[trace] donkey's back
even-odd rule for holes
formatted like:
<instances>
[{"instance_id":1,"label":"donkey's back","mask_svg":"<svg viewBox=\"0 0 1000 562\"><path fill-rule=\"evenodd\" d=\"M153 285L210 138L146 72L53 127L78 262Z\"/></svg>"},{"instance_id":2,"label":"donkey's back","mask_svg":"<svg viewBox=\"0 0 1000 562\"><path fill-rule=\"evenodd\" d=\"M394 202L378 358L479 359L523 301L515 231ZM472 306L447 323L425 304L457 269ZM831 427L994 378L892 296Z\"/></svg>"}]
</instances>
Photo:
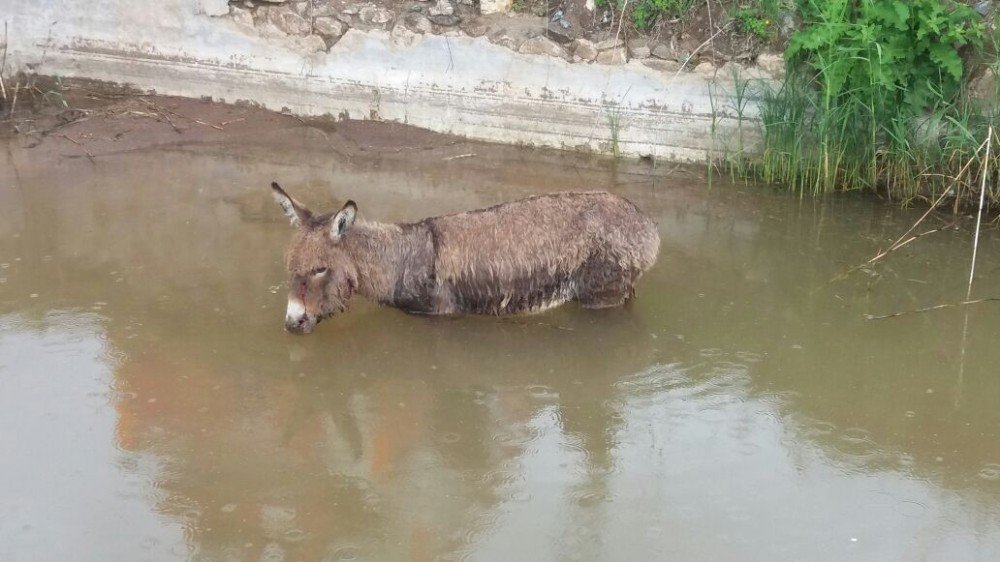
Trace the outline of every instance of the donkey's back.
<instances>
[{"instance_id":1,"label":"donkey's back","mask_svg":"<svg viewBox=\"0 0 1000 562\"><path fill-rule=\"evenodd\" d=\"M425 221L432 235L435 251L435 275L438 288L437 312L504 314L538 311L575 299L587 307L597 308L621 305L634 294L634 286L639 277L655 263L659 246L656 224L628 200L605 192L564 192L539 196L469 212L433 218Z\"/></svg>"}]
</instances>

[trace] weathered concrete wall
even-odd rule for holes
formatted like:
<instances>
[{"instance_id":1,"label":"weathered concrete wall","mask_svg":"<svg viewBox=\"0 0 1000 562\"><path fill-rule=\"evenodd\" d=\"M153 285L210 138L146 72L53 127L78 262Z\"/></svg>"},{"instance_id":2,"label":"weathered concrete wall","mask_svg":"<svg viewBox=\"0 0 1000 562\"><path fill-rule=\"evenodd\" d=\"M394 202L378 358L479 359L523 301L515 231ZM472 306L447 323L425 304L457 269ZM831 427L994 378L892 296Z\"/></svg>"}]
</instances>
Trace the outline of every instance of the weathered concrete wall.
<instances>
[{"instance_id":1,"label":"weathered concrete wall","mask_svg":"<svg viewBox=\"0 0 1000 562\"><path fill-rule=\"evenodd\" d=\"M685 161L700 160L720 149L720 139L735 140L735 121L723 117L733 113L724 82L713 85L713 73L700 66L694 73L658 70L636 61L621 65L574 64L549 56L517 53L477 37L412 34L399 25L390 32L350 30L327 52L291 37L262 37L233 22L225 0L160 0L152 3L129 0L3 0L9 32L8 59L13 68L41 74L90 78L128 84L165 94L210 97L227 101L249 100L276 110L284 108L302 115L324 115L392 120L482 140L609 152L616 141L621 153ZM746 145L752 147L756 139L746 138ZM724 68L719 78L730 78Z\"/></svg>"}]
</instances>

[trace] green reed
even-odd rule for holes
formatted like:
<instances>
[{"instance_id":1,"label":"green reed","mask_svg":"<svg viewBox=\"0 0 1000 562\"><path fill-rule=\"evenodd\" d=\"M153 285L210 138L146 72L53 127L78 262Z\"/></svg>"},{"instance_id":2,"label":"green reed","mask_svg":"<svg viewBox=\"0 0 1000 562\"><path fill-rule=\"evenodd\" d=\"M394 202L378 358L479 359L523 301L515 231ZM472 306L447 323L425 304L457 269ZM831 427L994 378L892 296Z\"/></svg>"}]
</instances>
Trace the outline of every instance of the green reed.
<instances>
[{"instance_id":1,"label":"green reed","mask_svg":"<svg viewBox=\"0 0 1000 562\"><path fill-rule=\"evenodd\" d=\"M916 200L934 200L948 189L957 203L978 198L980 175L992 169L987 198L994 207L1000 202L1000 188L996 180L1000 157L992 153L990 166L980 160L986 156L977 152L991 128L1000 129L1000 91L974 96L967 86L972 68L987 66L997 73L997 40L967 7L947 0L867 0L822 2L803 0L798 5L807 25L793 37L786 54L790 61L788 77L779 85L764 82L750 86L736 77L732 101L741 128L746 120L744 108L748 97L756 97L763 142L761 154L749 158L738 146L736 158L726 157L726 164L734 174L784 185L802 195L854 190L873 190L905 205Z\"/></svg>"}]
</instances>

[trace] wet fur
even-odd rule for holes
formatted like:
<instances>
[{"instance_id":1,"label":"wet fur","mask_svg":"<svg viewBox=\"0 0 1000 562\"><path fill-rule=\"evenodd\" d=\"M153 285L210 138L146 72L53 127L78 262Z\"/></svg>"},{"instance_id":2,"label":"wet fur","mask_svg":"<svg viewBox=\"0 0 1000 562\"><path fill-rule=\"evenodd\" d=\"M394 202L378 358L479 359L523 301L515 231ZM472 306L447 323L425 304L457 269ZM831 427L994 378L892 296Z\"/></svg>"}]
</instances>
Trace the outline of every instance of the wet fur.
<instances>
[{"instance_id":1,"label":"wet fur","mask_svg":"<svg viewBox=\"0 0 1000 562\"><path fill-rule=\"evenodd\" d=\"M303 217L303 223L285 259L292 277L323 267L346 277L351 290L379 303L422 314L515 314L542 310L572 300L593 308L621 305L634 294L635 283L656 261L660 241L655 224L628 200L605 192L546 194L479 210L431 218L408 224L391 224L357 221L335 240L328 235L331 215Z\"/></svg>"}]
</instances>

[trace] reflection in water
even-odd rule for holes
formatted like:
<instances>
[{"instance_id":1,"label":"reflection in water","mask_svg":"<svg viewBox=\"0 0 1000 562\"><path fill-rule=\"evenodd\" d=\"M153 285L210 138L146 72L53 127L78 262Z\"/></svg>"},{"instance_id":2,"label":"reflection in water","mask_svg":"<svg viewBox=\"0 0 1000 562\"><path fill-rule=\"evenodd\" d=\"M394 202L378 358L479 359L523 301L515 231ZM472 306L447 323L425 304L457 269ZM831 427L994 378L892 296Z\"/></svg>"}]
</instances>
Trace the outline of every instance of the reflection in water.
<instances>
[{"instance_id":1,"label":"reflection in water","mask_svg":"<svg viewBox=\"0 0 1000 562\"><path fill-rule=\"evenodd\" d=\"M965 235L947 232L888 262L877 277L827 282L911 222L913 215L850 199L804 202L756 189L704 188L692 173L664 175L572 157L542 158L520 150L476 146L477 159L445 160L445 149L359 154L346 166L305 148L311 136L304 128L270 147L204 147L115 156L54 166L14 150L0 168L0 412L1 466L0 559L87 559L327 560L906 559L993 559L1000 554L1000 383L994 339L1000 324L996 308L971 310L963 380L957 380L961 315L946 312L879 323L864 322L862 313L891 311L956 300L964 291ZM660 263L640 285L638 301L623 310L584 311L572 306L532 317L427 319L362 304L303 339L284 334L281 252L290 233L265 188L278 177L311 204L333 207L350 196L369 215L396 221L479 206L545 189L596 187L620 190L658 218L664 243ZM997 237L983 239L980 286L996 285Z\"/></svg>"},{"instance_id":2,"label":"reflection in water","mask_svg":"<svg viewBox=\"0 0 1000 562\"><path fill-rule=\"evenodd\" d=\"M118 449L113 437L115 416L108 404L117 399L110 388L114 360L98 316L86 313L50 314L35 323L17 314L0 315L0 428L0 499L0 560L66 560L167 559L188 553L181 523L170 517L162 517L156 505L166 499L156 483L165 475L161 456L137 449L131 453ZM130 536L127 543L121 540L121 530L127 528Z\"/></svg>"}]
</instances>

